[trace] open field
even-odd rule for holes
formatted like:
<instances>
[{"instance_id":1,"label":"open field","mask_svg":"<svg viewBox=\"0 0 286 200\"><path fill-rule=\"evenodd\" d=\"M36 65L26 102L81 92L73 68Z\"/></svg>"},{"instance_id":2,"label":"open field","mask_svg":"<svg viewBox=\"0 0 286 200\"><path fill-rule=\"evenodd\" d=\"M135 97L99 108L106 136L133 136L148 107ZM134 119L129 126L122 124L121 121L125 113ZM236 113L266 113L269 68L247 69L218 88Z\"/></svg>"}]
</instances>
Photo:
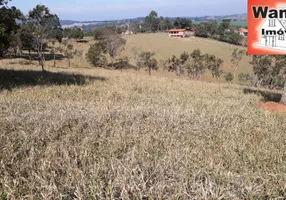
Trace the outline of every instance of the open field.
<instances>
[{"instance_id":1,"label":"open field","mask_svg":"<svg viewBox=\"0 0 286 200\"><path fill-rule=\"evenodd\" d=\"M208 53L216 55L218 57L223 59L224 61L222 68L225 72L233 72L234 70L231 63L231 55L233 50L236 46L214 40L195 37L194 36L187 38L183 39L177 38L170 38L167 34L163 33L157 33L153 34L142 34L126 36L123 37L128 41L125 47L125 51L121 53L121 55L130 57L131 64L135 65L135 62L133 58L132 48L135 47L142 50L147 51L151 50L156 52L156 57L158 61L163 60L170 58L174 55L178 56L184 51L191 53L194 49L200 49L202 53ZM245 55L240 63L237 71L237 75L242 72L252 73L252 66L249 64L250 58ZM92 37L86 38L90 43L74 43L76 48L84 50L84 55L86 54L90 45L94 43ZM90 67L90 65L84 58L80 60L76 58L71 62L74 67ZM164 72L160 68L160 74L166 76L175 77L175 73L170 73ZM206 73L201 80L211 81L211 78L210 74ZM65 60L59 62L61 66L67 66L67 61L63 61ZM247 49L244 47L237 47L243 49ZM225 78L221 78L222 82Z\"/></svg>"},{"instance_id":2,"label":"open field","mask_svg":"<svg viewBox=\"0 0 286 200\"><path fill-rule=\"evenodd\" d=\"M286 131L285 115L268 113L256 108L254 104L264 100L263 96L235 85L223 85L220 94L217 84L198 82L167 77L149 76L131 71L120 72L98 69L73 68L69 69L57 68L49 68L47 73L43 74L36 65L15 64L22 60L0 60L0 82L2 86L0 92L0 198L5 199L238 199L286 199ZM146 43L151 43L148 35L130 37L129 44L138 37L146 38ZM223 50L219 48L218 53L223 54ZM175 41L184 44L189 42Z\"/></svg>"},{"instance_id":3,"label":"open field","mask_svg":"<svg viewBox=\"0 0 286 200\"><path fill-rule=\"evenodd\" d=\"M188 38L170 38L167 34L163 33L158 33L156 34L142 34L127 36L124 37L127 41L126 49L123 55L132 56L132 48L134 46L146 51L150 50L156 52L156 58L159 60L163 59L164 60L170 58L174 55L178 56L184 51L191 53L194 49L200 49L202 53L208 53L213 54L220 58L224 59L224 64L221 68L226 72L233 72L231 61L231 55L233 50L236 46L221 42L209 39L200 38L192 36ZM245 55L239 65L238 72L237 74L244 72L252 73L252 66L249 64L250 58ZM210 80L210 75L206 74L202 79ZM245 47L239 47L237 48L245 49ZM133 64L134 64L134 60L131 60Z\"/></svg>"},{"instance_id":4,"label":"open field","mask_svg":"<svg viewBox=\"0 0 286 200\"><path fill-rule=\"evenodd\" d=\"M149 51L147 50L155 51L157 55L157 60L163 59L165 60L172 57L172 55L178 56L184 51L191 53L194 49L200 49L202 53L209 53L214 54L218 57L222 58L225 62L224 66L223 66L225 70L232 70L231 65L231 56L233 49L237 47L237 46L232 45L214 40L201 38L192 36L188 38L170 38L167 34L163 33L157 33L153 34L142 34L127 36L123 37L127 40L126 50L124 54L127 55L133 55L131 50L133 46L142 48L144 50ZM240 64L240 70L243 70L247 72L251 72L252 70L251 66L249 63L249 58L245 57ZM246 49L243 47L239 47L237 48Z\"/></svg>"}]
</instances>

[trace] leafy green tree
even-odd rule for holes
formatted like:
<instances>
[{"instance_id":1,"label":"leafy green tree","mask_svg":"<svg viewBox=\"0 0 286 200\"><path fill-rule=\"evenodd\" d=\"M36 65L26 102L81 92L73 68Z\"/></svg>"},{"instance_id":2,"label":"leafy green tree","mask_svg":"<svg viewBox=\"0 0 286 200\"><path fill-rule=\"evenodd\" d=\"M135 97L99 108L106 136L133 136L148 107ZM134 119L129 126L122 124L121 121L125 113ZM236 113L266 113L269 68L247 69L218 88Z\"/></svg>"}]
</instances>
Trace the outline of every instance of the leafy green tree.
<instances>
[{"instance_id":1,"label":"leafy green tree","mask_svg":"<svg viewBox=\"0 0 286 200\"><path fill-rule=\"evenodd\" d=\"M32 61L31 52L33 49L33 39L32 28L31 24L24 21L21 25L20 28L19 33L20 31L20 38L22 43L22 47L23 49L28 51L29 55L30 64Z\"/></svg>"},{"instance_id":2,"label":"leafy green tree","mask_svg":"<svg viewBox=\"0 0 286 200\"><path fill-rule=\"evenodd\" d=\"M228 29L230 26L230 24L231 20L229 19L223 19L218 29L219 33L219 34L223 34L227 28Z\"/></svg>"},{"instance_id":3,"label":"leafy green tree","mask_svg":"<svg viewBox=\"0 0 286 200\"><path fill-rule=\"evenodd\" d=\"M241 45L241 43L243 38L244 37L239 34L235 32L233 31L235 30L231 30L227 32L225 32L220 34L219 40L225 42L236 45Z\"/></svg>"},{"instance_id":4,"label":"leafy green tree","mask_svg":"<svg viewBox=\"0 0 286 200\"><path fill-rule=\"evenodd\" d=\"M177 76L179 76L184 72L179 69L183 67L181 67L181 62L179 58L177 58L174 54L171 59L170 57L167 61L166 69L170 72L176 72Z\"/></svg>"},{"instance_id":5,"label":"leafy green tree","mask_svg":"<svg viewBox=\"0 0 286 200\"><path fill-rule=\"evenodd\" d=\"M203 24L200 24L196 27L195 36L200 37L207 38L208 36L208 31L205 23L201 23Z\"/></svg>"},{"instance_id":6,"label":"leafy green tree","mask_svg":"<svg viewBox=\"0 0 286 200\"><path fill-rule=\"evenodd\" d=\"M267 86L271 89L275 88L273 87L282 88L283 86L283 94L280 103L285 104L286 106L286 80L285 82L286 76L286 56L282 55L254 55L253 54L251 63L253 66L253 70L258 79L256 83L255 82L256 87L258 85Z\"/></svg>"},{"instance_id":7,"label":"leafy green tree","mask_svg":"<svg viewBox=\"0 0 286 200\"><path fill-rule=\"evenodd\" d=\"M208 23L203 24L205 25L205 29L208 34L209 37L214 38L218 33L218 24L216 20L214 20Z\"/></svg>"},{"instance_id":8,"label":"leafy green tree","mask_svg":"<svg viewBox=\"0 0 286 200\"><path fill-rule=\"evenodd\" d=\"M75 28L77 29L71 29L68 35L68 38L77 39L75 40L82 39L83 39L84 35L83 31L79 28Z\"/></svg>"},{"instance_id":9,"label":"leafy green tree","mask_svg":"<svg viewBox=\"0 0 286 200\"><path fill-rule=\"evenodd\" d=\"M177 76L180 76L184 74L184 69L186 68L185 65L189 59L190 57L190 55L186 52L184 51L180 56L178 59L174 54L172 57L172 58L167 60L167 64L166 66L168 71L173 71L171 72L175 71Z\"/></svg>"},{"instance_id":10,"label":"leafy green tree","mask_svg":"<svg viewBox=\"0 0 286 200\"><path fill-rule=\"evenodd\" d=\"M159 29L160 31L164 31L169 30L172 26L171 22L169 18L160 17L159 20Z\"/></svg>"},{"instance_id":11,"label":"leafy green tree","mask_svg":"<svg viewBox=\"0 0 286 200\"><path fill-rule=\"evenodd\" d=\"M20 39L20 34L19 29L16 33L12 32L9 38L9 53L10 53L14 56L16 57L17 56L21 54L22 44L21 37Z\"/></svg>"},{"instance_id":12,"label":"leafy green tree","mask_svg":"<svg viewBox=\"0 0 286 200\"><path fill-rule=\"evenodd\" d=\"M36 7L29 12L28 20L32 30L33 40L33 45L36 50L37 51L39 60L42 67L43 72L44 71L45 63L45 48L51 39L56 39L61 42L62 36L62 29L59 20L58 16L50 13L49 8L43 5L37 5Z\"/></svg>"},{"instance_id":13,"label":"leafy green tree","mask_svg":"<svg viewBox=\"0 0 286 200\"><path fill-rule=\"evenodd\" d=\"M16 19L20 19L22 18L22 14L20 10L16 9L16 7L13 7L9 8L8 5L8 0L0 0L0 57L4 57L7 52L7 51L9 48L11 43L11 39L10 37L13 32L16 33L19 27L20 26L16 23Z\"/></svg>"},{"instance_id":14,"label":"leafy green tree","mask_svg":"<svg viewBox=\"0 0 286 200\"><path fill-rule=\"evenodd\" d=\"M107 64L107 59L105 55L106 53L106 49L104 44L101 43L103 42L98 42L94 44L90 46L90 47L87 54L86 53L86 58L88 62L92 64L93 66L98 67L105 67Z\"/></svg>"},{"instance_id":15,"label":"leafy green tree","mask_svg":"<svg viewBox=\"0 0 286 200\"><path fill-rule=\"evenodd\" d=\"M177 17L174 21L173 24L175 28L179 28L183 29L190 28L192 25L192 21L188 19L184 18Z\"/></svg>"},{"instance_id":16,"label":"leafy green tree","mask_svg":"<svg viewBox=\"0 0 286 200\"><path fill-rule=\"evenodd\" d=\"M157 64L158 64L156 59L154 58L155 54L155 52L151 52L147 51L149 52L144 52L140 53L139 58L139 62L137 63L141 66L139 67L144 67L148 68L149 74L151 77L151 70L157 70L158 68L157 69Z\"/></svg>"},{"instance_id":17,"label":"leafy green tree","mask_svg":"<svg viewBox=\"0 0 286 200\"><path fill-rule=\"evenodd\" d=\"M122 57L120 57L115 64L115 69L120 69L121 70L127 67L128 67L129 63L129 58L126 56Z\"/></svg>"},{"instance_id":18,"label":"leafy green tree","mask_svg":"<svg viewBox=\"0 0 286 200\"><path fill-rule=\"evenodd\" d=\"M198 80L204 72L205 71L204 56L200 51L199 49L195 49L190 55L190 60L184 64L188 72L189 77L192 79L196 79Z\"/></svg>"},{"instance_id":19,"label":"leafy green tree","mask_svg":"<svg viewBox=\"0 0 286 200\"><path fill-rule=\"evenodd\" d=\"M221 69L220 69L222 64L223 64L224 61L222 59L218 58L214 55L206 54L204 57L205 64L208 70L210 70L211 73L213 78L217 78L216 79L220 77L222 73Z\"/></svg>"},{"instance_id":20,"label":"leafy green tree","mask_svg":"<svg viewBox=\"0 0 286 200\"><path fill-rule=\"evenodd\" d=\"M148 28L149 32L153 32L157 30L158 26L157 26L158 24L157 16L158 17L157 11L156 13L153 9L147 17L146 15L145 21L148 25Z\"/></svg>"}]
</instances>

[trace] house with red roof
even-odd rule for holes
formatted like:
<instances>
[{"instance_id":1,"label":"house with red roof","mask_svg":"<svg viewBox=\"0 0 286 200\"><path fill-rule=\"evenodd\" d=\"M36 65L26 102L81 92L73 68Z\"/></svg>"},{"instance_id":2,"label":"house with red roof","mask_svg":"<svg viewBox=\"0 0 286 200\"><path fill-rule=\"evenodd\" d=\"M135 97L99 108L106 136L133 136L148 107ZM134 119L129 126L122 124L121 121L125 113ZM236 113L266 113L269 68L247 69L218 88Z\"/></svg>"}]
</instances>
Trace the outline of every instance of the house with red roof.
<instances>
[{"instance_id":1,"label":"house with red roof","mask_svg":"<svg viewBox=\"0 0 286 200\"><path fill-rule=\"evenodd\" d=\"M185 38L186 36L186 29L172 29L170 30L169 31L169 37L176 37Z\"/></svg>"},{"instance_id":2,"label":"house with red roof","mask_svg":"<svg viewBox=\"0 0 286 200\"><path fill-rule=\"evenodd\" d=\"M248 29L243 28L239 28L239 31L238 29L239 34L243 36L247 36L248 34Z\"/></svg>"}]
</instances>

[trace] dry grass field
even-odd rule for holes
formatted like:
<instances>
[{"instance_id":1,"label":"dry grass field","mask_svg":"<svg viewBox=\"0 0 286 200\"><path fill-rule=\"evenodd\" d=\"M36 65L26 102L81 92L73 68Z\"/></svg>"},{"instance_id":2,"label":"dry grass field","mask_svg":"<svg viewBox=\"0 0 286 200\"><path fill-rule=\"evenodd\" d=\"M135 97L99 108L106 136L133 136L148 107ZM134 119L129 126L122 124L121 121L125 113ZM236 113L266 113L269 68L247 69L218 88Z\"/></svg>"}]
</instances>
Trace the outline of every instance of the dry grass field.
<instances>
[{"instance_id":1,"label":"dry grass field","mask_svg":"<svg viewBox=\"0 0 286 200\"><path fill-rule=\"evenodd\" d=\"M163 33L157 33L155 34L140 34L136 35L124 36L127 42L124 51L120 54L123 56L128 56L132 65L136 63L133 58L132 48L135 47L142 50L147 51L151 50L156 52L156 58L159 62L162 58L162 60L166 60L174 55L178 56L184 51L191 53L194 49L200 49L202 53L208 53L216 55L218 57L223 59L224 61L222 68L225 72L232 72L233 74L234 69L231 63L231 55L233 50L236 46L221 42L209 39L200 38L192 36L191 37L182 39L178 38L170 38L167 34ZM237 75L242 72L252 74L252 67L249 63L251 58L244 56L240 63L237 71ZM78 43L74 43L74 46L79 49L84 49L84 56L88 50L89 46L94 43L93 38L89 37L90 38L85 38L90 42L84 44ZM75 67L90 67L89 63L87 63L85 59L74 59L71 64ZM159 74L160 75L171 77L175 77L175 74L173 73L164 72L161 68ZM205 73L201 80L208 81L212 80L210 74ZM60 61L60 66L67 67L67 61ZM246 49L243 47L237 47L241 49ZM220 81L224 81L223 76Z\"/></svg>"},{"instance_id":2,"label":"dry grass field","mask_svg":"<svg viewBox=\"0 0 286 200\"><path fill-rule=\"evenodd\" d=\"M255 104L264 99L262 95L250 92L237 85L222 85L221 94L217 84L159 76L151 76L133 71L120 72L101 69L85 68L85 61L76 60L72 61L73 67L80 64L81 68L64 69L65 61L58 62L58 68L49 68L44 75L35 61L31 66L21 59L0 60L0 199L60 199L64 200L77 199L210 199L285 199L286 195L286 115L269 113L256 108ZM146 37L146 45L150 42L149 35L131 36L128 45L135 43L135 37ZM224 55L223 46L217 53ZM216 51L205 45L205 50ZM186 45L189 42L173 40ZM52 62L47 62L50 67Z\"/></svg>"},{"instance_id":3,"label":"dry grass field","mask_svg":"<svg viewBox=\"0 0 286 200\"><path fill-rule=\"evenodd\" d=\"M220 58L224 60L223 70L227 72L233 72L231 61L231 55L233 51L237 46L232 45L214 40L201 38L192 36L188 38L170 38L167 34L163 33L157 33L155 34L142 34L127 36L123 37L127 40L126 51L122 54L128 56L132 55L132 47L138 47L146 51L150 50L156 52L156 58L159 60L163 59L164 60L170 58L174 55L178 56L184 51L191 53L194 49L200 49L202 53L208 53L213 54ZM239 65L238 73L245 72L252 73L252 66L249 64L250 58L245 55ZM241 49L246 49L243 47L237 47Z\"/></svg>"}]
</instances>

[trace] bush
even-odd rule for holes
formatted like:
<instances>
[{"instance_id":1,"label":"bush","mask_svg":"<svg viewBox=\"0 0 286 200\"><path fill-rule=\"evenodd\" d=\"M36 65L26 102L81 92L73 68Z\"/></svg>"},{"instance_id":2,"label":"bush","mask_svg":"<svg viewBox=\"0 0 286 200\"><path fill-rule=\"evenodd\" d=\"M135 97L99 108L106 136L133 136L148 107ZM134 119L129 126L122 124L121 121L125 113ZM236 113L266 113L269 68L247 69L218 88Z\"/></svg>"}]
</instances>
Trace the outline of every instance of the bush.
<instances>
[{"instance_id":1,"label":"bush","mask_svg":"<svg viewBox=\"0 0 286 200\"><path fill-rule=\"evenodd\" d=\"M252 84L253 82L253 77L248 73L241 73L237 76L239 77L239 82L243 84L247 84L245 85L249 84Z\"/></svg>"},{"instance_id":2,"label":"bush","mask_svg":"<svg viewBox=\"0 0 286 200\"><path fill-rule=\"evenodd\" d=\"M228 72L230 73L228 73L225 75L225 79L227 82L231 82L233 79L234 78L232 73Z\"/></svg>"},{"instance_id":3,"label":"bush","mask_svg":"<svg viewBox=\"0 0 286 200\"><path fill-rule=\"evenodd\" d=\"M89 62L96 67L103 67L107 65L107 59L105 55L105 49L103 44L101 43L95 43L95 44L90 46L88 53L86 54L86 58L88 62Z\"/></svg>"},{"instance_id":4,"label":"bush","mask_svg":"<svg viewBox=\"0 0 286 200\"><path fill-rule=\"evenodd\" d=\"M125 56L126 57L122 57L118 59L117 60L117 61L114 65L115 69L120 69L121 71L124 67L125 68L129 66L129 58Z\"/></svg>"}]
</instances>

